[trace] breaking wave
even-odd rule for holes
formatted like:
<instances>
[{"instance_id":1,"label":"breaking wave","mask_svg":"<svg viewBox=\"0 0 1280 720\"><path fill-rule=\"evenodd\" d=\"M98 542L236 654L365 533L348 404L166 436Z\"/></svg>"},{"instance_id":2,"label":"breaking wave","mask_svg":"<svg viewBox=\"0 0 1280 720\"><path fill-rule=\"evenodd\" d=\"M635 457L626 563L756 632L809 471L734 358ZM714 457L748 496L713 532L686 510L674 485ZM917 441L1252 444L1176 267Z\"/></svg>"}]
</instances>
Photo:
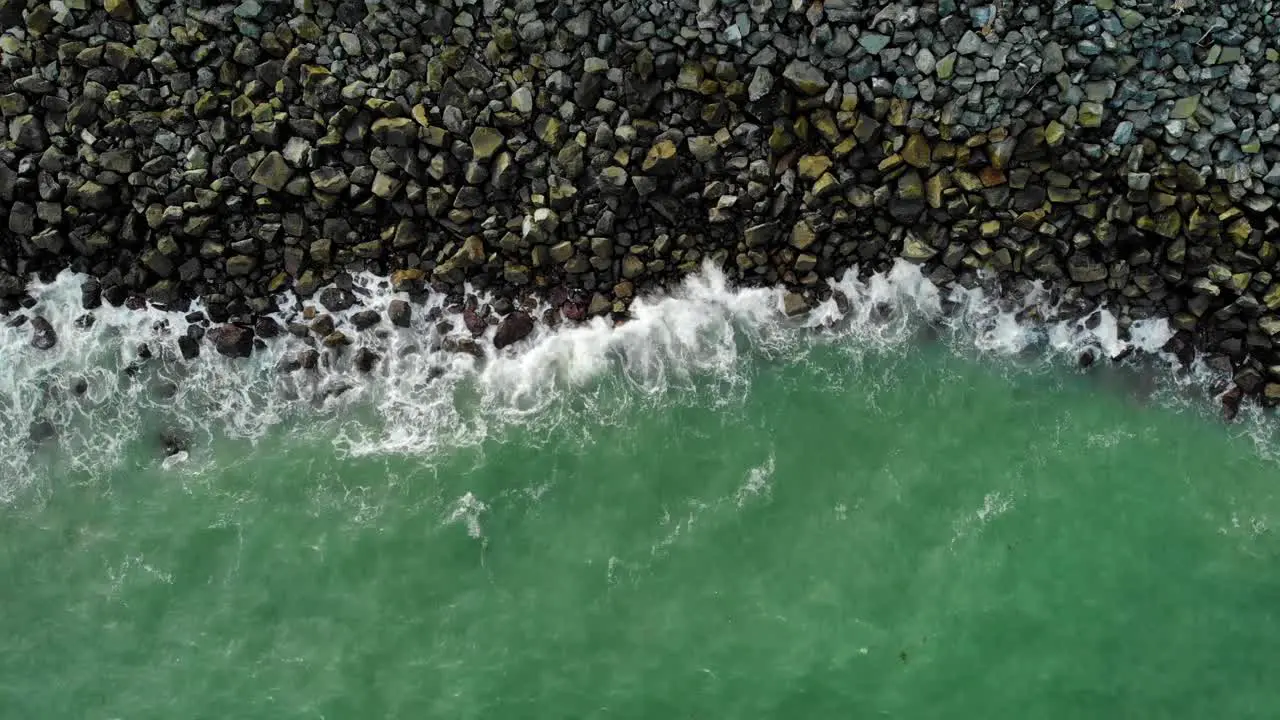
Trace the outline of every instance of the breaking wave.
<instances>
[{"instance_id":1,"label":"breaking wave","mask_svg":"<svg viewBox=\"0 0 1280 720\"><path fill-rule=\"evenodd\" d=\"M836 346L854 354L905 349L926 336L964 354L1018 358L1020 367L1073 367L1082 356L1119 357L1138 350L1133 361L1159 367L1161 401L1186 404L1185 387L1209 387L1211 373L1199 362L1186 372L1160 350L1173 334L1164 320L1138 320L1125 327L1106 309L1068 316L1040 286L1032 286L1014 302L980 289L938 289L912 264L900 263L887 272L860 279L855 269L831 284L831 297L798 318L784 316L784 289L738 288L710 264L661 296L637 299L625 324L598 317L577 325L537 326L527 338L503 350L494 349L492 324L464 353L448 340L471 336L462 318L437 294L415 307L409 327L395 327L384 319L391 301L409 299L380 277L355 278L364 305L333 315L355 342L340 355L322 349L318 368L282 371L280 366L310 344L285 333L245 360L219 357L206 342L200 359L183 361L176 340L187 328L185 314L156 309L98 308L89 324L80 305L81 276L68 272L29 289L37 302L21 314L47 320L58 338L52 349L33 347L33 322L9 318L0 329L0 491L0 501L10 500L25 488L69 472L93 474L117 465L134 442L155 442L155 461L177 465L206 438L222 437L256 441L273 432L313 434L333 441L336 451L353 454L404 453L425 456L485 440L514 424L555 429L571 414L588 413L593 423L608 423L630 404L668 402L698 394L700 401L723 401L748 391L752 369L762 361L800 361L815 346ZM350 314L370 308L382 314L383 322L362 332L351 330ZM377 352L377 364L365 373L351 359L357 346ZM1249 408L1246 425L1262 444L1271 427ZM601 392L621 382L626 392ZM296 298L281 307L299 308Z\"/></svg>"}]
</instances>

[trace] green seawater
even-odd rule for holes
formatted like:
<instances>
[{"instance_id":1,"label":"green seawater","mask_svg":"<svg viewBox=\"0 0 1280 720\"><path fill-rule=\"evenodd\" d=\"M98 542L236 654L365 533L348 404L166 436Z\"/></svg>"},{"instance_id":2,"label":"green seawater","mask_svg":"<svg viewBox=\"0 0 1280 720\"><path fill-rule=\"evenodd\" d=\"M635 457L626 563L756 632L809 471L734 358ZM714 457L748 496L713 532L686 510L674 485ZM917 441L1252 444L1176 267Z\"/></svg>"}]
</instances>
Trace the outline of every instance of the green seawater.
<instances>
[{"instance_id":1,"label":"green seawater","mask_svg":"<svg viewBox=\"0 0 1280 720\"><path fill-rule=\"evenodd\" d=\"M556 422L511 424L469 445L428 454L352 453L294 416L255 442L223 437L195 444L185 465L162 469L153 444L135 440L121 462L102 472L56 468L0 511L0 718L126 718L1273 718L1280 715L1280 688L1272 668L1280 637L1276 467L1240 429L1145 399L1122 379L1067 370L1020 370L1009 362L919 344L854 355L834 344L798 357L755 356L742 362L737 382L698 376L677 390L647 394L616 372L565 396ZM377 422L355 411L338 425Z\"/></svg>"}]
</instances>

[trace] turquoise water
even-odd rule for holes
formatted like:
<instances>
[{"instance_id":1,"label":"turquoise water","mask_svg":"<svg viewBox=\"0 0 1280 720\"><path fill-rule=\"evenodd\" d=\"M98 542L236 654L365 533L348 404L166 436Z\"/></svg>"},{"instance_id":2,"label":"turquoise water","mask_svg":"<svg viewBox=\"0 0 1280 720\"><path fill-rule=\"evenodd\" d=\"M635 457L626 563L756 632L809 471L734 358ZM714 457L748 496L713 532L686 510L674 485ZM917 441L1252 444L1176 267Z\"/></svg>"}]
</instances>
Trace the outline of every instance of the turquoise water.
<instances>
[{"instance_id":1,"label":"turquoise water","mask_svg":"<svg viewBox=\"0 0 1280 720\"><path fill-rule=\"evenodd\" d=\"M1061 362L1030 362L941 341L872 342L865 332L800 348L782 346L739 325L727 340L674 347L718 348L718 363L685 372L669 356L662 373L613 346L609 364L542 401L512 401L504 420L481 379L456 386L451 442L406 451L401 403L373 393L327 413L282 412L250 439L224 422L193 438L186 462L163 464L147 420L164 413L121 388L95 413L134 419L116 454L96 465L50 452L29 456L33 478L0 511L0 716L17 718L964 717L1276 717L1280 692L1268 669L1279 641L1275 466L1251 434L1265 425L1225 426L1123 371L1082 373ZM556 338L545 337L527 355L537 358ZM137 404L134 416L111 403Z\"/></svg>"}]
</instances>

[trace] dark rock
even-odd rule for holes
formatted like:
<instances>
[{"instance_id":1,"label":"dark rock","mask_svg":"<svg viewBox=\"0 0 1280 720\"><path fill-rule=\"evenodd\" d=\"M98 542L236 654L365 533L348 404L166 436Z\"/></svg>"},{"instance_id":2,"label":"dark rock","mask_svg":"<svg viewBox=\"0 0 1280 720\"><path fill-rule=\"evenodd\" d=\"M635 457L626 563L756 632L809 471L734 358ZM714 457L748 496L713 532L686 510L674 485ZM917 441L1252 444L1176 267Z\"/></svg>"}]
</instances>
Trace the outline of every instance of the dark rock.
<instances>
[{"instance_id":1,"label":"dark rock","mask_svg":"<svg viewBox=\"0 0 1280 720\"><path fill-rule=\"evenodd\" d=\"M260 316L254 324L254 333L256 337L266 339L271 339L280 335L281 331L281 326L274 318L267 316Z\"/></svg>"},{"instance_id":2,"label":"dark rock","mask_svg":"<svg viewBox=\"0 0 1280 720\"><path fill-rule=\"evenodd\" d=\"M182 357L186 360L191 360L197 358L200 353L199 341L188 335L183 335L178 337L177 344Z\"/></svg>"},{"instance_id":3,"label":"dark rock","mask_svg":"<svg viewBox=\"0 0 1280 720\"><path fill-rule=\"evenodd\" d=\"M387 312L389 321L395 326L400 327L410 327L412 312L410 304L404 300L396 299L389 303Z\"/></svg>"},{"instance_id":4,"label":"dark rock","mask_svg":"<svg viewBox=\"0 0 1280 720\"><path fill-rule=\"evenodd\" d=\"M84 281L81 285L81 304L83 309L88 310L96 309L102 305L102 287L100 282L96 279L90 279Z\"/></svg>"},{"instance_id":5,"label":"dark rock","mask_svg":"<svg viewBox=\"0 0 1280 720\"><path fill-rule=\"evenodd\" d=\"M473 308L465 308L462 313L464 324L473 336L478 336L484 333L487 328L487 324Z\"/></svg>"},{"instance_id":6,"label":"dark rock","mask_svg":"<svg viewBox=\"0 0 1280 720\"><path fill-rule=\"evenodd\" d=\"M533 317L524 312L518 311L508 314L499 324L493 342L496 349L502 349L523 339L531 333L534 327Z\"/></svg>"},{"instance_id":7,"label":"dark rock","mask_svg":"<svg viewBox=\"0 0 1280 720\"><path fill-rule=\"evenodd\" d=\"M366 373L372 370L377 364L381 357L375 352L365 347L361 347L355 353L353 360L353 364L356 369L361 372Z\"/></svg>"},{"instance_id":8,"label":"dark rock","mask_svg":"<svg viewBox=\"0 0 1280 720\"><path fill-rule=\"evenodd\" d=\"M329 312L342 312L354 306L356 302L356 297L350 290L334 287L330 287L321 291L318 298L321 305Z\"/></svg>"},{"instance_id":9,"label":"dark rock","mask_svg":"<svg viewBox=\"0 0 1280 720\"><path fill-rule=\"evenodd\" d=\"M1221 405L1223 421L1227 422L1231 422L1235 420L1238 414L1244 395L1243 389L1237 385L1233 385L1231 388L1221 395L1219 400Z\"/></svg>"},{"instance_id":10,"label":"dark rock","mask_svg":"<svg viewBox=\"0 0 1280 720\"><path fill-rule=\"evenodd\" d=\"M351 317L351 323L357 330L362 331L377 325L382 320L380 315L377 311L371 310L364 310L353 314Z\"/></svg>"},{"instance_id":11,"label":"dark rock","mask_svg":"<svg viewBox=\"0 0 1280 720\"><path fill-rule=\"evenodd\" d=\"M38 350L48 350L54 347L57 343L57 335L53 327L49 321L43 317L36 315L31 320L32 334L31 345Z\"/></svg>"},{"instance_id":12,"label":"dark rock","mask_svg":"<svg viewBox=\"0 0 1280 720\"><path fill-rule=\"evenodd\" d=\"M251 355L253 347L253 330L239 325L224 324L207 331L206 337L214 346L218 353L224 356L234 358L246 358Z\"/></svg>"}]
</instances>

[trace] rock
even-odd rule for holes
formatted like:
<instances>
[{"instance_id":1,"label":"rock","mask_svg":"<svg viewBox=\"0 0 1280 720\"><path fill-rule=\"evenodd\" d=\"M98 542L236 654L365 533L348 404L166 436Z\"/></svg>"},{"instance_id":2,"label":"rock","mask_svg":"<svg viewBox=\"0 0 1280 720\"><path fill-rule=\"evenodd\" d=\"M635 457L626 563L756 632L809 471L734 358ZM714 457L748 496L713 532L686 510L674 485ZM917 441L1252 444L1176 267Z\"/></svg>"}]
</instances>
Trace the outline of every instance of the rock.
<instances>
[{"instance_id":1,"label":"rock","mask_svg":"<svg viewBox=\"0 0 1280 720\"><path fill-rule=\"evenodd\" d=\"M332 313L345 311L355 305L356 299L354 295L350 290L334 287L329 287L320 292L318 299L320 303L328 312Z\"/></svg>"},{"instance_id":2,"label":"rock","mask_svg":"<svg viewBox=\"0 0 1280 720\"><path fill-rule=\"evenodd\" d=\"M1170 111L1170 118L1175 120L1182 119L1186 119L1192 117L1199 108L1200 99L1199 95L1195 95L1181 98L1175 101Z\"/></svg>"},{"instance_id":3,"label":"rock","mask_svg":"<svg viewBox=\"0 0 1280 720\"><path fill-rule=\"evenodd\" d=\"M904 147L902 153L903 160L909 165L921 169L926 169L930 166L931 158L931 149L927 141L920 135L912 133Z\"/></svg>"},{"instance_id":4,"label":"rock","mask_svg":"<svg viewBox=\"0 0 1280 720\"><path fill-rule=\"evenodd\" d=\"M916 55L914 59L914 63L918 71L923 75L927 76L933 73L936 67L936 59L933 53L927 48L922 48Z\"/></svg>"},{"instance_id":5,"label":"rock","mask_svg":"<svg viewBox=\"0 0 1280 720\"><path fill-rule=\"evenodd\" d=\"M641 169L646 173L657 175L668 175L674 173L678 165L678 161L676 157L677 149L674 142L669 139L663 139L653 144L645 156Z\"/></svg>"},{"instance_id":6,"label":"rock","mask_svg":"<svg viewBox=\"0 0 1280 720\"><path fill-rule=\"evenodd\" d=\"M411 307L407 301L396 299L390 302L388 306L388 319L394 326L405 328L410 327L411 323L412 312Z\"/></svg>"},{"instance_id":7,"label":"rock","mask_svg":"<svg viewBox=\"0 0 1280 720\"><path fill-rule=\"evenodd\" d=\"M773 222L767 222L748 227L744 232L744 240L748 248L764 247L772 243L777 234L778 228L777 223Z\"/></svg>"},{"instance_id":8,"label":"rock","mask_svg":"<svg viewBox=\"0 0 1280 720\"><path fill-rule=\"evenodd\" d=\"M367 330L381 322L381 316L376 310L363 310L353 314L350 319L353 326L359 331Z\"/></svg>"},{"instance_id":9,"label":"rock","mask_svg":"<svg viewBox=\"0 0 1280 720\"><path fill-rule=\"evenodd\" d=\"M634 280L644 273L645 269L645 264L640 258L631 254L629 254L623 257L621 264L622 273L623 277L629 280Z\"/></svg>"},{"instance_id":10,"label":"rock","mask_svg":"<svg viewBox=\"0 0 1280 720\"><path fill-rule=\"evenodd\" d=\"M808 249L816 242L817 236L809 224L804 219L796 222L792 229L790 237L790 244L797 249L803 251Z\"/></svg>"},{"instance_id":11,"label":"rock","mask_svg":"<svg viewBox=\"0 0 1280 720\"><path fill-rule=\"evenodd\" d=\"M929 260L937 255L938 251L920 238L914 233L907 233L904 239L903 247L901 257L912 262L921 263Z\"/></svg>"},{"instance_id":12,"label":"rock","mask_svg":"<svg viewBox=\"0 0 1280 720\"><path fill-rule=\"evenodd\" d=\"M366 347L361 347L355 353L353 359L353 365L360 373L367 373L373 370L381 358L377 353Z\"/></svg>"},{"instance_id":13,"label":"rock","mask_svg":"<svg viewBox=\"0 0 1280 720\"><path fill-rule=\"evenodd\" d=\"M321 342L325 347L335 349L345 347L351 344L350 338L343 332L339 330L334 330L323 337Z\"/></svg>"},{"instance_id":14,"label":"rock","mask_svg":"<svg viewBox=\"0 0 1280 720\"><path fill-rule=\"evenodd\" d=\"M717 155L719 151L719 147L714 137L707 135L692 136L686 141L690 152L698 162L705 163L709 161Z\"/></svg>"},{"instance_id":15,"label":"rock","mask_svg":"<svg viewBox=\"0 0 1280 720\"><path fill-rule=\"evenodd\" d=\"M828 86L828 82L823 72L808 63L798 60L794 60L784 68L783 77L792 88L803 94L812 96L824 93Z\"/></svg>"},{"instance_id":16,"label":"rock","mask_svg":"<svg viewBox=\"0 0 1280 720\"><path fill-rule=\"evenodd\" d=\"M1107 279L1108 275L1107 267L1103 264L1082 253L1078 252L1072 254L1067 261L1067 271L1073 282L1084 284L1085 283L1099 282Z\"/></svg>"},{"instance_id":17,"label":"rock","mask_svg":"<svg viewBox=\"0 0 1280 720\"><path fill-rule=\"evenodd\" d=\"M178 337L177 343L180 353L184 360L192 360L198 357L200 353L199 342L193 337L184 334Z\"/></svg>"},{"instance_id":18,"label":"rock","mask_svg":"<svg viewBox=\"0 0 1280 720\"><path fill-rule=\"evenodd\" d=\"M254 333L256 337L264 339L271 339L279 336L281 332L281 326L276 320L268 316L260 316L254 324Z\"/></svg>"},{"instance_id":19,"label":"rock","mask_svg":"<svg viewBox=\"0 0 1280 720\"><path fill-rule=\"evenodd\" d=\"M788 317L795 317L806 313L809 308L807 300L801 294L793 292L786 292L783 296L783 313Z\"/></svg>"},{"instance_id":20,"label":"rock","mask_svg":"<svg viewBox=\"0 0 1280 720\"><path fill-rule=\"evenodd\" d=\"M81 305L84 310L92 310L102 306L102 284L96 279L91 278L81 283Z\"/></svg>"},{"instance_id":21,"label":"rock","mask_svg":"<svg viewBox=\"0 0 1280 720\"><path fill-rule=\"evenodd\" d=\"M48 350L53 348L57 343L57 335L53 327L49 321L43 317L38 315L33 317L30 322L32 330L31 346L38 350Z\"/></svg>"},{"instance_id":22,"label":"rock","mask_svg":"<svg viewBox=\"0 0 1280 720\"><path fill-rule=\"evenodd\" d=\"M48 139L40 121L33 115L27 114L16 117L9 122L9 139L20 148L30 151L42 151L46 146Z\"/></svg>"},{"instance_id":23,"label":"rock","mask_svg":"<svg viewBox=\"0 0 1280 720\"><path fill-rule=\"evenodd\" d=\"M518 310L509 314L500 322L494 336L493 345L500 350L527 337L533 330L534 322L531 316Z\"/></svg>"},{"instance_id":24,"label":"rock","mask_svg":"<svg viewBox=\"0 0 1280 720\"><path fill-rule=\"evenodd\" d=\"M292 170L280 152L272 151L265 156L252 173L251 180L255 183L277 192L282 191L288 183L292 176Z\"/></svg>"},{"instance_id":25,"label":"rock","mask_svg":"<svg viewBox=\"0 0 1280 720\"><path fill-rule=\"evenodd\" d=\"M370 129L377 141L384 146L401 147L408 147L413 145L417 139L418 131L415 121L410 118L396 117L394 118L381 118L373 122Z\"/></svg>"},{"instance_id":26,"label":"rock","mask_svg":"<svg viewBox=\"0 0 1280 720\"><path fill-rule=\"evenodd\" d=\"M888 36L876 33L864 33L859 36L858 41L859 45L868 53L872 55L877 55L887 47L891 39Z\"/></svg>"},{"instance_id":27,"label":"rock","mask_svg":"<svg viewBox=\"0 0 1280 720\"><path fill-rule=\"evenodd\" d=\"M757 67L748 86L748 97L750 101L756 102L767 96L772 91L774 83L774 77L770 71L764 67Z\"/></svg>"},{"instance_id":28,"label":"rock","mask_svg":"<svg viewBox=\"0 0 1280 720\"><path fill-rule=\"evenodd\" d=\"M471 146L474 157L478 160L489 160L503 145L505 141L502 133L491 127L478 126L472 132L470 139Z\"/></svg>"},{"instance_id":29,"label":"rock","mask_svg":"<svg viewBox=\"0 0 1280 720\"><path fill-rule=\"evenodd\" d=\"M527 86L522 86L515 91L512 95L510 101L512 109L524 115L528 115L532 113L534 108L533 94Z\"/></svg>"},{"instance_id":30,"label":"rock","mask_svg":"<svg viewBox=\"0 0 1280 720\"><path fill-rule=\"evenodd\" d=\"M238 325L224 324L209 330L206 336L213 345L218 353L224 356L234 358L246 358L251 355L253 348L253 332L248 328Z\"/></svg>"},{"instance_id":31,"label":"rock","mask_svg":"<svg viewBox=\"0 0 1280 720\"><path fill-rule=\"evenodd\" d=\"M462 337L450 336L442 339L441 345L443 349L450 352L467 354L477 358L484 358L484 351L474 339L469 337Z\"/></svg>"},{"instance_id":32,"label":"rock","mask_svg":"<svg viewBox=\"0 0 1280 720\"><path fill-rule=\"evenodd\" d=\"M1094 102L1085 102L1081 104L1078 117L1078 122L1082 127L1091 128L1096 128L1101 126L1104 112L1101 104Z\"/></svg>"},{"instance_id":33,"label":"rock","mask_svg":"<svg viewBox=\"0 0 1280 720\"><path fill-rule=\"evenodd\" d=\"M257 261L254 257L243 255L238 255L230 258L226 261L226 270L228 275L233 277L242 276L247 276L255 269Z\"/></svg>"}]
</instances>

